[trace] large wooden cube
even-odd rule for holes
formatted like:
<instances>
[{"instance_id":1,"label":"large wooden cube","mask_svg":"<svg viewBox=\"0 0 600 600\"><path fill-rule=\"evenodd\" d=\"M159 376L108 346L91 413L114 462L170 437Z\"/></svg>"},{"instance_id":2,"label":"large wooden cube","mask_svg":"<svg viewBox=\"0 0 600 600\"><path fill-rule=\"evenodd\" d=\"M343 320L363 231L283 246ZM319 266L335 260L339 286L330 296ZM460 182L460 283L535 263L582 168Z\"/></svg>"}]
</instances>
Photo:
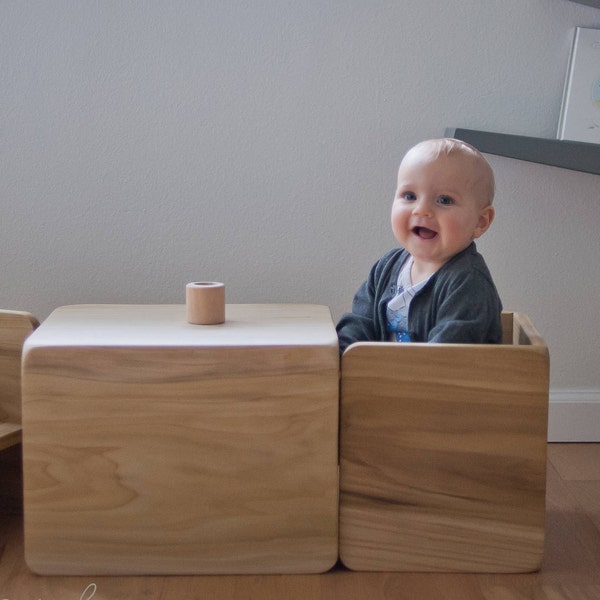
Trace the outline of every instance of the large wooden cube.
<instances>
[{"instance_id":1,"label":"large wooden cube","mask_svg":"<svg viewBox=\"0 0 600 600\"><path fill-rule=\"evenodd\" d=\"M308 305L227 305L226 323L207 327L186 323L185 306L127 306L93 305L64 307L55 311L26 342L23 360L23 414L25 557L31 569L42 574L160 574L321 572L329 569L338 557L338 388L339 364L337 339L328 307Z\"/></svg>"},{"instance_id":2,"label":"large wooden cube","mask_svg":"<svg viewBox=\"0 0 600 600\"><path fill-rule=\"evenodd\" d=\"M361 343L348 347L342 359L340 467L340 554L345 566L358 570L477 572L524 572L538 569L543 558L548 394L548 347L524 314L504 313L504 345L480 345Z\"/></svg>"}]
</instances>

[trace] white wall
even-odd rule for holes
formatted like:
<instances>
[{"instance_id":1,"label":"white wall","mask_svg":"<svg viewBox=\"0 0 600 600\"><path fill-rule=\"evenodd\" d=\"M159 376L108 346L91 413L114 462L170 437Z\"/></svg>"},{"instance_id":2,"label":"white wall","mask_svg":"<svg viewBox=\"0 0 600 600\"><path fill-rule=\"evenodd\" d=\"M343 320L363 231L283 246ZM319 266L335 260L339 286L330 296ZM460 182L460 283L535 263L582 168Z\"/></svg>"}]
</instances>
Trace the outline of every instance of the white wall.
<instances>
[{"instance_id":1,"label":"white wall","mask_svg":"<svg viewBox=\"0 0 600 600\"><path fill-rule=\"evenodd\" d=\"M349 307L352 295L373 261L394 244L388 217L397 164L405 149L421 139L442 135L448 125L544 137L555 136L574 26L600 27L600 10L561 0L367 0L206 0L130 1L33 1L0 3L0 134L1 138L0 307L31 311L43 320L56 306L77 303L181 303L186 281L211 278L226 282L229 302L311 302L329 305L336 319ZM600 403L599 334L600 179L596 176L490 156L497 175L497 221L479 245L493 272L506 308L527 312L551 347L553 399Z\"/></svg>"}]
</instances>

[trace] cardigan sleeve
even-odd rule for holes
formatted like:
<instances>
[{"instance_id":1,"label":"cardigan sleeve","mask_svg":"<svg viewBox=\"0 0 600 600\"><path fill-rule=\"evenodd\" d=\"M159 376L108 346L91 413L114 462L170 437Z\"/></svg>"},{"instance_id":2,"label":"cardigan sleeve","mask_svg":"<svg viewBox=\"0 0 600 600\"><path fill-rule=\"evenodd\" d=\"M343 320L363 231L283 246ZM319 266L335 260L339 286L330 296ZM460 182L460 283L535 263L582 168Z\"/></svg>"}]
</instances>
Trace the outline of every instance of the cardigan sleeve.
<instances>
[{"instance_id":1,"label":"cardigan sleeve","mask_svg":"<svg viewBox=\"0 0 600 600\"><path fill-rule=\"evenodd\" d=\"M501 317L502 305L493 282L483 273L476 269L472 269L453 280L451 284L442 286L436 304L436 317L430 328L424 341L443 343L500 343L502 339Z\"/></svg>"},{"instance_id":2,"label":"cardigan sleeve","mask_svg":"<svg viewBox=\"0 0 600 600\"><path fill-rule=\"evenodd\" d=\"M396 271L408 254L402 249L397 248L388 252L371 267L368 277L359 288L354 297L352 305L352 311L343 315L337 326L340 354L352 343L360 341L384 341L386 334L382 304L389 291L388 289Z\"/></svg>"},{"instance_id":3,"label":"cardigan sleeve","mask_svg":"<svg viewBox=\"0 0 600 600\"><path fill-rule=\"evenodd\" d=\"M373 282L374 268L373 268L368 278L359 288L354 297L352 304L352 312L344 314L341 318L336 328L338 336L340 351L341 355L349 345L355 342L362 341L373 341L377 340L375 321L376 317L376 307L375 290Z\"/></svg>"}]
</instances>

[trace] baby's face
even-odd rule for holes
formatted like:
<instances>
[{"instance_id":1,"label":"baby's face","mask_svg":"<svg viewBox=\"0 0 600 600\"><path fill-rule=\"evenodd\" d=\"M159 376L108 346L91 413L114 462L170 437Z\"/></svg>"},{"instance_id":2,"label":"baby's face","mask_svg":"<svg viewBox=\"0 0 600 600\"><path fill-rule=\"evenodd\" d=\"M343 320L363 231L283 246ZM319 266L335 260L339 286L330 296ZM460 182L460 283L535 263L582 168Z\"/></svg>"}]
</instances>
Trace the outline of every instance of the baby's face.
<instances>
[{"instance_id":1,"label":"baby's face","mask_svg":"<svg viewBox=\"0 0 600 600\"><path fill-rule=\"evenodd\" d=\"M477 238L485 232L493 219L494 211L485 198L484 184L481 177L477 159L459 152L434 156L423 148L409 152L400 165L397 188L391 215L392 229L400 245L410 252L417 267L429 273L435 272L453 256L467 247L473 239Z\"/></svg>"}]
</instances>

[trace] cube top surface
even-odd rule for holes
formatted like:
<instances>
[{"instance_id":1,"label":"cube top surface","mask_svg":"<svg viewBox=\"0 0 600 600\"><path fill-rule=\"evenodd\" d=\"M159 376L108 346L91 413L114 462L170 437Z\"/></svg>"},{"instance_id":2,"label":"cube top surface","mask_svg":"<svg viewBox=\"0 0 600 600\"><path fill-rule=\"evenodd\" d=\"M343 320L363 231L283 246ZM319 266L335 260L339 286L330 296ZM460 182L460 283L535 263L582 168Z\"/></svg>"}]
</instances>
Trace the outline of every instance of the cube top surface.
<instances>
[{"instance_id":1,"label":"cube top surface","mask_svg":"<svg viewBox=\"0 0 600 600\"><path fill-rule=\"evenodd\" d=\"M66 306L56 309L27 341L25 350L35 347L192 347L297 346L337 346L337 338L328 306L301 304L226 304L226 322L218 325L193 325L186 322L186 305L121 305L99 304Z\"/></svg>"}]
</instances>

